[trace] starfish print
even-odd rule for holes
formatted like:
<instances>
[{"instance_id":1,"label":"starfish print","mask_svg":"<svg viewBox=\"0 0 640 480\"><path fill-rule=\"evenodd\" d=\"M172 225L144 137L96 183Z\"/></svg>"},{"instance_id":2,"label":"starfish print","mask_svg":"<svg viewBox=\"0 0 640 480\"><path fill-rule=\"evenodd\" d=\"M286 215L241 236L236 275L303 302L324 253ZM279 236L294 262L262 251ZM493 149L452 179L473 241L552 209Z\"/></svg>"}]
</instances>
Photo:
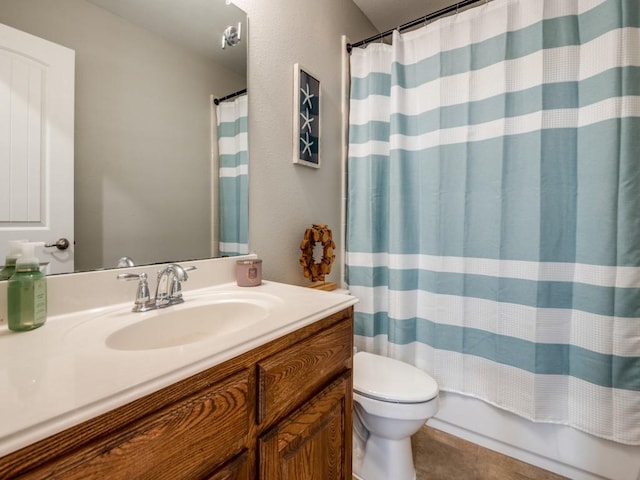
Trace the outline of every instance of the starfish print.
<instances>
[{"instance_id":1,"label":"starfish print","mask_svg":"<svg viewBox=\"0 0 640 480\"><path fill-rule=\"evenodd\" d=\"M301 93L303 94L305 98L303 100L302 105L304 106L307 102L309 103L309 107L312 108L313 107L312 100L312 99L315 95L312 93L310 93L310 88L308 82L306 84L306 89L300 88Z\"/></svg>"},{"instance_id":2,"label":"starfish print","mask_svg":"<svg viewBox=\"0 0 640 480\"><path fill-rule=\"evenodd\" d=\"M309 109L305 109L305 113L300 112L300 115L304 121L303 125L301 127L302 130L307 129L311 132L311 124L314 120L314 118L312 118L310 114Z\"/></svg>"},{"instance_id":3,"label":"starfish print","mask_svg":"<svg viewBox=\"0 0 640 480\"><path fill-rule=\"evenodd\" d=\"M309 133L305 131L305 136L300 138L302 139L301 140L304 145L304 147L302 151L302 155L303 155L308 151L309 156L312 156L311 147L312 146L314 142L309 140Z\"/></svg>"}]
</instances>

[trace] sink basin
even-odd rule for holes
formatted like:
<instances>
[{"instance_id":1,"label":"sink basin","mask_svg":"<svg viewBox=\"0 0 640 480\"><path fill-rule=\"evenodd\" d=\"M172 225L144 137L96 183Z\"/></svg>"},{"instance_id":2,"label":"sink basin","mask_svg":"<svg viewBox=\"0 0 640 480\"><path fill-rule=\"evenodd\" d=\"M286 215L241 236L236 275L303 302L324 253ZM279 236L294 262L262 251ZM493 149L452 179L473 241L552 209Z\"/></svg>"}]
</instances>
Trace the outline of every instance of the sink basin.
<instances>
[{"instance_id":1,"label":"sink basin","mask_svg":"<svg viewBox=\"0 0 640 480\"><path fill-rule=\"evenodd\" d=\"M132 313L129 307L123 308L96 316L76 326L66 336L66 340L78 344L86 345L98 342L112 350L129 351L142 351L183 346L226 336L250 328L270 315L272 308L282 300L270 295L258 295L216 294L186 298L184 303L143 313Z\"/></svg>"},{"instance_id":2,"label":"sink basin","mask_svg":"<svg viewBox=\"0 0 640 480\"><path fill-rule=\"evenodd\" d=\"M268 309L261 305L239 301L233 301L229 300L174 310L170 307L152 312L150 317L120 329L108 336L105 343L110 348L117 350L145 350L172 347L202 341L214 335L225 335L245 328L265 318L268 314Z\"/></svg>"}]
</instances>

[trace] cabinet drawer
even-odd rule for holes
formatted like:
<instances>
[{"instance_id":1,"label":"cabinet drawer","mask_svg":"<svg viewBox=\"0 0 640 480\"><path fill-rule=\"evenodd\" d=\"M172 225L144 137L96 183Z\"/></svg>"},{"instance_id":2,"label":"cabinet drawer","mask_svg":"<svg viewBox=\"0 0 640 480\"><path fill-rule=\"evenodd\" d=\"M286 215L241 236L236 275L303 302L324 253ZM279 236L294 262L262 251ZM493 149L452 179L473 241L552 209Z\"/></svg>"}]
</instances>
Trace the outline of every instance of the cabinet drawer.
<instances>
[{"instance_id":1,"label":"cabinet drawer","mask_svg":"<svg viewBox=\"0 0 640 480\"><path fill-rule=\"evenodd\" d=\"M201 478L247 446L249 427L249 370L239 373L128 425L122 432L99 440L75 452L55 460L20 478L56 478L75 479L100 478L119 479L146 478L150 479Z\"/></svg>"},{"instance_id":2,"label":"cabinet drawer","mask_svg":"<svg viewBox=\"0 0 640 480\"><path fill-rule=\"evenodd\" d=\"M269 424L279 418L282 414L291 410L307 399L325 385L336 375L350 366L353 335L351 317L342 321L258 363L258 422Z\"/></svg>"}]
</instances>

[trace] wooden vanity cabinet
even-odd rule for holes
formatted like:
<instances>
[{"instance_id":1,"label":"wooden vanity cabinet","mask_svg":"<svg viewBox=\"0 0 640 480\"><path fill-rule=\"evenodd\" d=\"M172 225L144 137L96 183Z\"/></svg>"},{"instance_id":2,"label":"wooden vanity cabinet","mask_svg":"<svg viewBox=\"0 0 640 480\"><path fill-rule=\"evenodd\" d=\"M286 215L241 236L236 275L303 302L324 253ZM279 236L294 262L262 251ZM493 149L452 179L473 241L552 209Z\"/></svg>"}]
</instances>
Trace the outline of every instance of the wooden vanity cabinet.
<instances>
[{"instance_id":1,"label":"wooden vanity cabinet","mask_svg":"<svg viewBox=\"0 0 640 480\"><path fill-rule=\"evenodd\" d=\"M146 479L275 480L285 478L299 480L351 480L352 338L352 307L342 311L175 384L10 454L0 459L0 479Z\"/></svg>"}]
</instances>

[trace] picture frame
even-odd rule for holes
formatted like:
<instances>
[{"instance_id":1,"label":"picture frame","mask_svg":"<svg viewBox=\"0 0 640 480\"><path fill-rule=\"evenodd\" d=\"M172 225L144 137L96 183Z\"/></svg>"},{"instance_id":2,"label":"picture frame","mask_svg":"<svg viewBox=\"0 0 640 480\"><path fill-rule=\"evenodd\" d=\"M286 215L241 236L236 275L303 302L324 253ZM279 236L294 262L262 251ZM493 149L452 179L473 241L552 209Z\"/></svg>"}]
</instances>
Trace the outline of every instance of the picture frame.
<instances>
[{"instance_id":1,"label":"picture frame","mask_svg":"<svg viewBox=\"0 0 640 480\"><path fill-rule=\"evenodd\" d=\"M320 127L321 87L319 78L296 62L294 66L293 113L293 163L315 168L320 168Z\"/></svg>"}]
</instances>

